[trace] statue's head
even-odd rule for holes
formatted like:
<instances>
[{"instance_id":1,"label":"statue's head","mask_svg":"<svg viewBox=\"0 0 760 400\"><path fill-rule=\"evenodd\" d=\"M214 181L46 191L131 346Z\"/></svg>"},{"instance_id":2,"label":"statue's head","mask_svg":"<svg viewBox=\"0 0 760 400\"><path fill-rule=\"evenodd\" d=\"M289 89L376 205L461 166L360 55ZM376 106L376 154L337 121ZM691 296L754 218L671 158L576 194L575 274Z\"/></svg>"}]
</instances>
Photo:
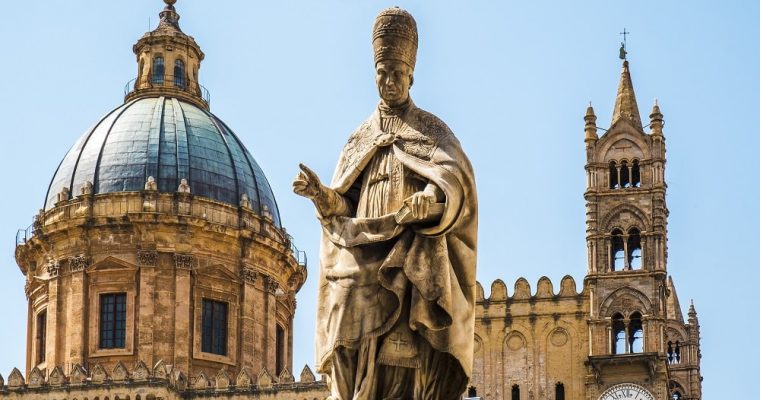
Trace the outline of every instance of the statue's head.
<instances>
[{"instance_id":1,"label":"statue's head","mask_svg":"<svg viewBox=\"0 0 760 400\"><path fill-rule=\"evenodd\" d=\"M418 42L418 37L416 23L410 13L397 7L381 10L375 21L372 38L374 52L376 72L376 81L380 96L385 103L390 106L396 106L405 103L409 97L409 89L413 83L413 73L416 62L416 57Z\"/></svg>"}]
</instances>

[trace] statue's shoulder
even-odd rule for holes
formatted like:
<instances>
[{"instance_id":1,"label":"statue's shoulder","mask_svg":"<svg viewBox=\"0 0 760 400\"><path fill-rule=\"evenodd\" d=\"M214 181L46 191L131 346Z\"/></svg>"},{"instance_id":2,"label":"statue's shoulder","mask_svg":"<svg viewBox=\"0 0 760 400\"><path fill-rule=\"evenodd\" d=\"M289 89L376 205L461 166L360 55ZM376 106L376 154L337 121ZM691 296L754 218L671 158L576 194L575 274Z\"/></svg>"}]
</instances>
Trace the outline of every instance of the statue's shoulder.
<instances>
[{"instance_id":1,"label":"statue's shoulder","mask_svg":"<svg viewBox=\"0 0 760 400\"><path fill-rule=\"evenodd\" d=\"M429 160L432 156L436 149L442 146L447 147L452 140L456 140L450 128L439 118L433 114L417 107L411 110L405 121L409 128L397 134L396 142L402 150L418 158Z\"/></svg>"},{"instance_id":2,"label":"statue's shoulder","mask_svg":"<svg viewBox=\"0 0 760 400\"><path fill-rule=\"evenodd\" d=\"M413 127L421 133L433 139L442 139L446 137L453 136L453 133L449 127L439 118L435 115L423 109L415 107L412 111L411 120L410 122Z\"/></svg>"},{"instance_id":3,"label":"statue's shoulder","mask_svg":"<svg viewBox=\"0 0 760 400\"><path fill-rule=\"evenodd\" d=\"M369 149L373 142L372 116L361 123L348 138L343 150L345 156L360 154Z\"/></svg>"}]
</instances>

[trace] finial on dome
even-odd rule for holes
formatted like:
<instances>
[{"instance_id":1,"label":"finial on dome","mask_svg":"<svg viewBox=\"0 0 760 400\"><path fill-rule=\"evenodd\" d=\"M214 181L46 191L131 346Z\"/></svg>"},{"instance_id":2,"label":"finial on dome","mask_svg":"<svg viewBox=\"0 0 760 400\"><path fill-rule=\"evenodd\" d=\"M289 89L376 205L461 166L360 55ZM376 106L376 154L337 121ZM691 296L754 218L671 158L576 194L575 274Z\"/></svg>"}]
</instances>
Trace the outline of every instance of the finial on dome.
<instances>
[{"instance_id":1,"label":"finial on dome","mask_svg":"<svg viewBox=\"0 0 760 400\"><path fill-rule=\"evenodd\" d=\"M177 0L163 0L166 6L163 11L159 13L160 19L158 30L164 27L170 27L175 29L181 32L178 23L180 17L176 10L174 6Z\"/></svg>"}]
</instances>

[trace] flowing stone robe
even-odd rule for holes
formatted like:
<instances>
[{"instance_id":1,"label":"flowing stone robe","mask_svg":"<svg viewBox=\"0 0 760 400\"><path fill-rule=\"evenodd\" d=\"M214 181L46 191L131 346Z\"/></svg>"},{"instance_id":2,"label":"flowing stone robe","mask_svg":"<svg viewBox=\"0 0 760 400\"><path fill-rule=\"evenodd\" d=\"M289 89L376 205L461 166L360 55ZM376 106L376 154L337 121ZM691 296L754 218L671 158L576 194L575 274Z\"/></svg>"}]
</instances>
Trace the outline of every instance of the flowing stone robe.
<instances>
[{"instance_id":1,"label":"flowing stone robe","mask_svg":"<svg viewBox=\"0 0 760 400\"><path fill-rule=\"evenodd\" d=\"M376 341L378 359L362 361L372 364L417 368L427 360L420 360L420 337L436 351L450 354L461 367L465 383L471 375L473 353L477 218L477 201L472 168L458 141L448 127L434 115L417 108L411 102L396 115L387 115L379 109L351 135L341 154L331 185L345 203L343 216L320 216L323 229L321 248L316 336L318 372L330 373L334 354L339 347L358 349L368 340ZM446 202L441 218L429 224L397 225L394 215L409 195L423 190Z\"/></svg>"}]
</instances>

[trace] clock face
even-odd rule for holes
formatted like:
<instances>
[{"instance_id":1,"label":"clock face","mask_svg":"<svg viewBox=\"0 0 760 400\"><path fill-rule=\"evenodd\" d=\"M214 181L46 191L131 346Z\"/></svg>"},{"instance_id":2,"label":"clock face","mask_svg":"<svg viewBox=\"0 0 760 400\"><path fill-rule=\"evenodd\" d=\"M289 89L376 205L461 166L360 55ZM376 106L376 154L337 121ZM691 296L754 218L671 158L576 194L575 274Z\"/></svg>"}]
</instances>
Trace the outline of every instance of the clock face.
<instances>
[{"instance_id":1,"label":"clock face","mask_svg":"<svg viewBox=\"0 0 760 400\"><path fill-rule=\"evenodd\" d=\"M656 400L652 394L642 387L631 383L625 383L616 385L606 390L598 400Z\"/></svg>"}]
</instances>

